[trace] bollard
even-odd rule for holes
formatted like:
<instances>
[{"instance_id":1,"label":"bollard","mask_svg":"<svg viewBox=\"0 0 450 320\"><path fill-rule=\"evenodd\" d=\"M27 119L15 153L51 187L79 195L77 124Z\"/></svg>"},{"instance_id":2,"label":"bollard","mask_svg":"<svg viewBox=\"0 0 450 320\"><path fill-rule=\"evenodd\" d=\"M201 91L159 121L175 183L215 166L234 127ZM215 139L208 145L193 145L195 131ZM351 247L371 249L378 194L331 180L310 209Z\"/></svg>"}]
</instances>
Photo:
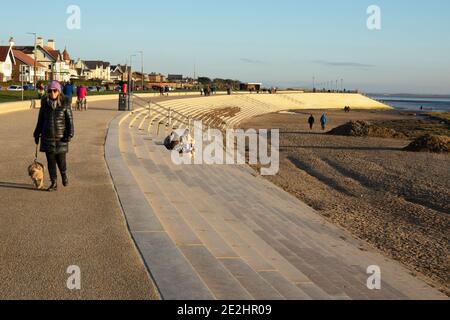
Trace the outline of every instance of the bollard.
<instances>
[{"instance_id":1,"label":"bollard","mask_svg":"<svg viewBox=\"0 0 450 320\"><path fill-rule=\"evenodd\" d=\"M172 110L170 107L168 110L168 126L170 127L172 124Z\"/></svg>"}]
</instances>

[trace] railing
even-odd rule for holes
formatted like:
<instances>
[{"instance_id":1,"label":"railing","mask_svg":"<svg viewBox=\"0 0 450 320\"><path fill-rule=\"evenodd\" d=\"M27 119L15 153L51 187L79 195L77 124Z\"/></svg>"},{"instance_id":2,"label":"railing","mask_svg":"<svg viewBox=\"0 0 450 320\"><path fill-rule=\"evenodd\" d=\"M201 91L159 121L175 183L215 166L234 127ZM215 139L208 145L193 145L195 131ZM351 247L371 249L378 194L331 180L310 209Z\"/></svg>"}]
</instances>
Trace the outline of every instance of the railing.
<instances>
[{"instance_id":1,"label":"railing","mask_svg":"<svg viewBox=\"0 0 450 320\"><path fill-rule=\"evenodd\" d=\"M136 95L133 95L133 104L138 107L145 108L149 113L149 118L154 114L161 116L159 122L162 123L166 120L166 126L172 128L174 123L179 123L186 126L191 130L193 129L194 122L198 120L191 117L175 110L161 105L151 100L147 100Z\"/></svg>"}]
</instances>

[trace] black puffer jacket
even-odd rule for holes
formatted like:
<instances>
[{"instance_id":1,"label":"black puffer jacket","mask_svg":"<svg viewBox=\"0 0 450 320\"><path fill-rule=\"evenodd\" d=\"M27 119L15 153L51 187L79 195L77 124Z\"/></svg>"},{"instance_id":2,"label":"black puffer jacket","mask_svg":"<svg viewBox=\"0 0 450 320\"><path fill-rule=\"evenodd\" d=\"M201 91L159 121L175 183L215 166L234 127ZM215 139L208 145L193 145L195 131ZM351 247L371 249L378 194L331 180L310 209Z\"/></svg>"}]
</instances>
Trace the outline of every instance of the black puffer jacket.
<instances>
[{"instance_id":1,"label":"black puffer jacket","mask_svg":"<svg viewBox=\"0 0 450 320\"><path fill-rule=\"evenodd\" d=\"M62 95L61 98L53 108L52 103L48 98L44 97L41 102L41 108L39 114L38 122L34 133L34 137L36 141L40 138L41 142L40 151L48 153L68 153L70 140L74 137L73 115L69 100Z\"/></svg>"}]
</instances>

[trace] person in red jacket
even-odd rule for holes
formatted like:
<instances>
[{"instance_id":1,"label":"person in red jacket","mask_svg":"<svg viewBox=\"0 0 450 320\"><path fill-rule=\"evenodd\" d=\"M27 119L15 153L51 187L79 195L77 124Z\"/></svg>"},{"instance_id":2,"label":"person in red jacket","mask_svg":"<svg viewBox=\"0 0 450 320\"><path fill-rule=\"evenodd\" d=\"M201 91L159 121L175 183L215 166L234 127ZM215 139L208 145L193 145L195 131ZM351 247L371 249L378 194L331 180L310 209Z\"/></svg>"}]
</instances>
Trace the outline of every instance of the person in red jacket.
<instances>
[{"instance_id":1,"label":"person in red jacket","mask_svg":"<svg viewBox=\"0 0 450 320\"><path fill-rule=\"evenodd\" d=\"M87 89L85 86L81 85L77 87L77 110L79 111L83 111L83 110L87 111Z\"/></svg>"}]
</instances>

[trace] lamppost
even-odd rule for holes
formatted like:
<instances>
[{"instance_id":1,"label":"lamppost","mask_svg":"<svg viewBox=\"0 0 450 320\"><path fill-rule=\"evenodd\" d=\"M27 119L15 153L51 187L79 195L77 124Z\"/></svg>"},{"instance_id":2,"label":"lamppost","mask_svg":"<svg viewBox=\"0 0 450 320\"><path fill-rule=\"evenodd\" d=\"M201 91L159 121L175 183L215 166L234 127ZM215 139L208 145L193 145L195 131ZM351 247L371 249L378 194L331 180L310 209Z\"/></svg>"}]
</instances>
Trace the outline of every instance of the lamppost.
<instances>
[{"instance_id":1,"label":"lamppost","mask_svg":"<svg viewBox=\"0 0 450 320\"><path fill-rule=\"evenodd\" d=\"M135 55L130 55L130 71L128 88L128 111L131 111L132 109L132 101L133 85L133 81L132 76L133 78L132 61L133 57L137 56Z\"/></svg>"},{"instance_id":2,"label":"lamppost","mask_svg":"<svg viewBox=\"0 0 450 320\"><path fill-rule=\"evenodd\" d=\"M30 32L26 34L33 35L34 35L34 50L33 54L34 58L34 68L33 81L33 85L36 91L37 76L36 71L37 67L36 63L37 57L37 33L34 33Z\"/></svg>"},{"instance_id":3,"label":"lamppost","mask_svg":"<svg viewBox=\"0 0 450 320\"><path fill-rule=\"evenodd\" d=\"M138 51L139 54L140 52L141 58L141 78L142 76L141 85L142 83L141 89L144 90L144 52L142 51Z\"/></svg>"}]
</instances>

